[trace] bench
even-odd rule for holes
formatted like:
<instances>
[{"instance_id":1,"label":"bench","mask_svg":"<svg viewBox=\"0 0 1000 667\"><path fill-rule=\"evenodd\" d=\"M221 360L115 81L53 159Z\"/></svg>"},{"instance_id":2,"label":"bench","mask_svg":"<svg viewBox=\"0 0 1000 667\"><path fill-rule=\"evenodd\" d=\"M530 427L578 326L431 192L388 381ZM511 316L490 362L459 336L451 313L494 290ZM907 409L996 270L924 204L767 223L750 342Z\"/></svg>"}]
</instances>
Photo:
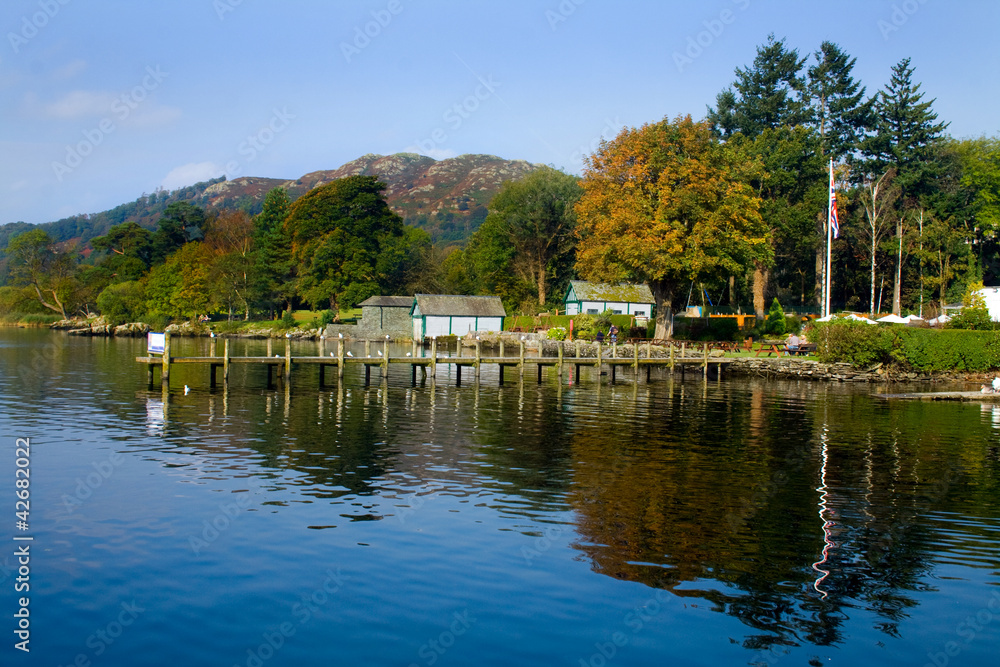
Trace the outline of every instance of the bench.
<instances>
[{"instance_id":1,"label":"bench","mask_svg":"<svg viewBox=\"0 0 1000 667\"><path fill-rule=\"evenodd\" d=\"M785 352L790 355L798 355L800 356L809 354L816 351L817 347L816 344L810 343L801 343L796 350L789 350L786 344L785 348Z\"/></svg>"}]
</instances>

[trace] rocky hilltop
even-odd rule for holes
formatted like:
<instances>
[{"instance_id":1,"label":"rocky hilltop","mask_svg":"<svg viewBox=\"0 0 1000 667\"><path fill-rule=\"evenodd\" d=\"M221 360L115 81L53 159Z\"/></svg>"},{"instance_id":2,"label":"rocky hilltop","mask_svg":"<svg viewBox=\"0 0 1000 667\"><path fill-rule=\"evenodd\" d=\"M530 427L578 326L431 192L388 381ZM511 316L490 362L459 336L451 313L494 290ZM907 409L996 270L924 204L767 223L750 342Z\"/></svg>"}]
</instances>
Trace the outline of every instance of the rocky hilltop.
<instances>
[{"instance_id":1,"label":"rocky hilltop","mask_svg":"<svg viewBox=\"0 0 1000 667\"><path fill-rule=\"evenodd\" d=\"M411 153L388 155L367 154L336 169L311 172L294 181L254 177L244 177L212 184L203 191L202 204L210 208L227 208L242 207L258 210L267 192L276 187L284 187L293 201L314 188L346 176L359 175L374 175L387 184L386 199L390 206L409 224L425 228L436 242L454 242L463 240L476 229L486 216L488 203L504 181L515 180L540 167L522 160L507 160L491 155L464 155L440 161Z\"/></svg>"}]
</instances>

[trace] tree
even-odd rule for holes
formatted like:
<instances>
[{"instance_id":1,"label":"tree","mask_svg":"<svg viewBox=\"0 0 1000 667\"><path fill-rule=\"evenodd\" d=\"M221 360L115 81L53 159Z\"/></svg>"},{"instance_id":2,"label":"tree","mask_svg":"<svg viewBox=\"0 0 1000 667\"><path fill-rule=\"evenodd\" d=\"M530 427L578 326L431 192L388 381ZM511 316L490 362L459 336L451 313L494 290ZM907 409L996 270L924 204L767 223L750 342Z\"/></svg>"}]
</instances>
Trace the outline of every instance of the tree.
<instances>
[{"instance_id":1,"label":"tree","mask_svg":"<svg viewBox=\"0 0 1000 667\"><path fill-rule=\"evenodd\" d=\"M765 324L765 332L769 334L778 335L783 335L786 331L786 324L784 312L777 298L775 297L769 309Z\"/></svg>"},{"instance_id":2,"label":"tree","mask_svg":"<svg viewBox=\"0 0 1000 667\"><path fill-rule=\"evenodd\" d=\"M477 233L497 236L511 248L512 254L507 259L507 269L512 270L522 279L536 286L539 306L544 306L548 298L550 282L565 287L569 280L575 258L575 214L573 208L582 193L577 178L551 168L542 168L519 180L505 182L490 204L490 213Z\"/></svg>"},{"instance_id":3,"label":"tree","mask_svg":"<svg viewBox=\"0 0 1000 667\"><path fill-rule=\"evenodd\" d=\"M91 244L95 249L109 253L99 264L111 272L112 282L122 282L136 280L142 277L148 270L152 255L152 233L133 222L128 222L112 227L106 235L90 239Z\"/></svg>"},{"instance_id":4,"label":"tree","mask_svg":"<svg viewBox=\"0 0 1000 667\"><path fill-rule=\"evenodd\" d=\"M313 189L292 205L285 223L292 242L292 257L298 268L298 294L316 308L327 306L336 313L343 307L353 307L362 300L379 293L387 277L384 272L390 267L378 267L378 255L391 244L393 238L401 236L403 230L402 219L389 208L382 194L386 186L371 176L350 176Z\"/></svg>"},{"instance_id":5,"label":"tree","mask_svg":"<svg viewBox=\"0 0 1000 667\"><path fill-rule=\"evenodd\" d=\"M147 303L151 314L174 318L179 316L189 319L215 311L219 305L211 276L212 252L206 245L199 241L186 244L170 256L164 263L153 268L149 275L146 287Z\"/></svg>"},{"instance_id":6,"label":"tree","mask_svg":"<svg viewBox=\"0 0 1000 667\"><path fill-rule=\"evenodd\" d=\"M794 127L808 120L810 113L805 97L805 80L801 73L806 59L799 57L797 50L786 48L784 40L776 41L772 33L764 45L757 47L757 54L751 67L735 69L736 78L732 87L721 92L717 97L715 109L709 109L708 119L717 133L726 138L738 133L752 139L766 129L787 126Z\"/></svg>"},{"instance_id":7,"label":"tree","mask_svg":"<svg viewBox=\"0 0 1000 667\"><path fill-rule=\"evenodd\" d=\"M67 302L71 296L73 287L72 280L73 260L65 253L59 252L50 236L42 229L32 229L13 238L9 242L6 251L10 258L11 273L15 285L30 286L34 291L40 304L46 308L60 314L63 319L67 318Z\"/></svg>"},{"instance_id":8,"label":"tree","mask_svg":"<svg viewBox=\"0 0 1000 667\"><path fill-rule=\"evenodd\" d=\"M582 185L585 192L575 208L578 216L577 270L585 279L612 282L629 280L649 282L657 305L656 338L667 338L673 299L689 282L713 275L738 275L757 263L769 263L772 257L769 234L760 214L761 201L748 182L759 175L761 165L734 146L718 144L707 122L695 122L688 116L623 130L613 141L603 143L596 153L588 157Z\"/></svg>"},{"instance_id":9,"label":"tree","mask_svg":"<svg viewBox=\"0 0 1000 667\"><path fill-rule=\"evenodd\" d=\"M254 250L254 274L256 278L254 293L254 301L258 306L268 310L271 315L282 306L290 309L295 293L295 283L292 269L291 250L291 239L285 228L285 223L290 205L287 193L283 188L273 188L265 197L262 210L254 220L253 238Z\"/></svg>"},{"instance_id":10,"label":"tree","mask_svg":"<svg viewBox=\"0 0 1000 667\"><path fill-rule=\"evenodd\" d=\"M253 253L253 220L246 212L237 210L223 211L214 219L204 242L217 255L212 267L213 278L222 302L226 304L230 322L236 307L243 312L244 320L250 320L251 292L256 281L253 272L255 265Z\"/></svg>"},{"instance_id":11,"label":"tree","mask_svg":"<svg viewBox=\"0 0 1000 667\"><path fill-rule=\"evenodd\" d=\"M825 40L814 55L816 63L808 68L808 92L812 102L813 119L820 137L819 151L823 156L836 162L853 154L860 146L874 120L873 113L874 99L866 99L866 88L853 78L852 72L857 58L851 58L834 43Z\"/></svg>"},{"instance_id":12,"label":"tree","mask_svg":"<svg viewBox=\"0 0 1000 667\"><path fill-rule=\"evenodd\" d=\"M101 292L96 301L99 310L110 325L117 325L139 321L146 313L146 293L144 284L139 281L127 281L108 286Z\"/></svg>"},{"instance_id":13,"label":"tree","mask_svg":"<svg viewBox=\"0 0 1000 667\"><path fill-rule=\"evenodd\" d=\"M176 202L167 206L158 224L158 230L152 235L151 246L152 264L162 263L168 256L187 242L203 238L206 219L204 211L200 208L187 202Z\"/></svg>"},{"instance_id":14,"label":"tree","mask_svg":"<svg viewBox=\"0 0 1000 667\"><path fill-rule=\"evenodd\" d=\"M875 293L876 255L879 246L891 228L888 218L892 215L893 207L899 195L899 191L894 182L895 171L890 169L876 179L870 179L862 186L860 199L865 211L866 226L862 228L869 252L870 268L870 314L874 315L876 311Z\"/></svg>"},{"instance_id":15,"label":"tree","mask_svg":"<svg viewBox=\"0 0 1000 667\"><path fill-rule=\"evenodd\" d=\"M932 187L932 180L936 171L934 148L948 124L935 122L938 116L931 109L934 100L923 102L919 84L914 84L912 78L914 70L910 65L910 58L905 58L893 67L891 80L879 94L875 106L875 133L864 142L864 151L867 157L866 174L884 173L890 167L895 168L897 184L901 190L903 202L908 198L924 196Z\"/></svg>"}]
</instances>

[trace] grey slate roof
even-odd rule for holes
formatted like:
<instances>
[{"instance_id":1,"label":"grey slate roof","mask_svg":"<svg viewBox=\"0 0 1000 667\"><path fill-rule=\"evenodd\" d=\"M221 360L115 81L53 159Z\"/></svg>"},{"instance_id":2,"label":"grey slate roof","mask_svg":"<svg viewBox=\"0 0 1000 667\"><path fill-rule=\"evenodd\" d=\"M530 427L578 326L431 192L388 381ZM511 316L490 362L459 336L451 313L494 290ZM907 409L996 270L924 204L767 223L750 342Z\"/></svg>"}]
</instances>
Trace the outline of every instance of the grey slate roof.
<instances>
[{"instance_id":1,"label":"grey slate roof","mask_svg":"<svg viewBox=\"0 0 1000 667\"><path fill-rule=\"evenodd\" d=\"M604 283L594 283L583 281L571 281L571 285L578 300L585 301L597 301L624 302L648 304L654 304L655 300L650 289L647 284L632 284L622 283L617 285Z\"/></svg>"},{"instance_id":2,"label":"grey slate roof","mask_svg":"<svg viewBox=\"0 0 1000 667\"><path fill-rule=\"evenodd\" d=\"M358 304L362 307L369 306L392 307L403 307L408 308L412 307L415 298L411 296L373 296Z\"/></svg>"},{"instance_id":3,"label":"grey slate roof","mask_svg":"<svg viewBox=\"0 0 1000 667\"><path fill-rule=\"evenodd\" d=\"M500 298L496 296L433 295L417 294L415 299L421 315L428 316L490 317L505 317L506 313Z\"/></svg>"}]
</instances>

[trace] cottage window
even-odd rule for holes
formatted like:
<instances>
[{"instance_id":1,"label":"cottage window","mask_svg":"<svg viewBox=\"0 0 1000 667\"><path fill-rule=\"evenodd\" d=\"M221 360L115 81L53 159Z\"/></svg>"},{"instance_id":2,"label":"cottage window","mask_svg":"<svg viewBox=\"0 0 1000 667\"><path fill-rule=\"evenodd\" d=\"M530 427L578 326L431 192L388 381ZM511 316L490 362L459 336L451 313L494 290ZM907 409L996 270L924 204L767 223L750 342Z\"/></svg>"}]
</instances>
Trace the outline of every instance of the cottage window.
<instances>
[{"instance_id":1,"label":"cottage window","mask_svg":"<svg viewBox=\"0 0 1000 667\"><path fill-rule=\"evenodd\" d=\"M597 314L599 313L598 309L587 309L587 314Z\"/></svg>"}]
</instances>

